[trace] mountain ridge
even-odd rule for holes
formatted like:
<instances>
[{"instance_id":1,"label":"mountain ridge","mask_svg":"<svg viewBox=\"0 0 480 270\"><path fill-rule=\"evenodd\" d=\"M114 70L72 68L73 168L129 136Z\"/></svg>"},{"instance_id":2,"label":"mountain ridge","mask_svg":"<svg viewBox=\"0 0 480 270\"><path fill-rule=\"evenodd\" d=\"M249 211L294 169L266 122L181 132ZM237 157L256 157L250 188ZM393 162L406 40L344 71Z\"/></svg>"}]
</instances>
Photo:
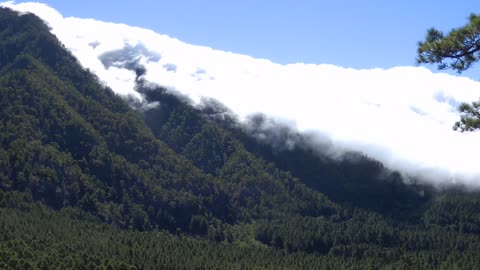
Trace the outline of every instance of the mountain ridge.
<instances>
[{"instance_id":1,"label":"mountain ridge","mask_svg":"<svg viewBox=\"0 0 480 270\"><path fill-rule=\"evenodd\" d=\"M215 98L227 106L244 121L250 114L261 113L287 124L291 128L319 140L326 138L334 142L333 155L337 156L344 150L355 150L381 161L389 169L401 171L402 175L408 175L428 184L448 185L463 184L470 188L475 188L479 173L473 158L465 155L480 144L476 143L476 135L455 133L450 126L460 117L457 106L462 102L469 102L477 98L478 82L445 74L436 74L423 67L398 67L383 69L358 70L327 65L282 65L210 49L199 51L196 46L180 42L152 31L120 24L71 17L65 18L57 11L45 4L33 3L3 4L25 12L30 11L39 15L49 24L68 49L78 57L84 66L88 67L119 94L130 94L141 99L141 95L135 91L135 74L130 68L130 64L141 63L146 69L145 79L168 87L188 96L198 105L204 96Z\"/></svg>"}]
</instances>

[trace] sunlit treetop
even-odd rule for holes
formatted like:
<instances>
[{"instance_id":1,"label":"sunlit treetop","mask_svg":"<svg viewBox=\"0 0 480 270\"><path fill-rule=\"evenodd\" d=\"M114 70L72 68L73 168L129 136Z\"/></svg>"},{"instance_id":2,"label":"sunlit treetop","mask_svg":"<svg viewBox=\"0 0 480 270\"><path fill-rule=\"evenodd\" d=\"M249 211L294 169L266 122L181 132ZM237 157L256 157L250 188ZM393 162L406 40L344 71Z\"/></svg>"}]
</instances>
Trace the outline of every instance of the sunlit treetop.
<instances>
[{"instance_id":1,"label":"sunlit treetop","mask_svg":"<svg viewBox=\"0 0 480 270\"><path fill-rule=\"evenodd\" d=\"M446 35L442 32L434 28L428 30L425 40L418 43L417 56L417 63L424 63L437 64L439 69L451 69L460 72L467 70L469 67L480 59L480 16L473 14L469 18L469 22L465 26L452 30Z\"/></svg>"}]
</instances>

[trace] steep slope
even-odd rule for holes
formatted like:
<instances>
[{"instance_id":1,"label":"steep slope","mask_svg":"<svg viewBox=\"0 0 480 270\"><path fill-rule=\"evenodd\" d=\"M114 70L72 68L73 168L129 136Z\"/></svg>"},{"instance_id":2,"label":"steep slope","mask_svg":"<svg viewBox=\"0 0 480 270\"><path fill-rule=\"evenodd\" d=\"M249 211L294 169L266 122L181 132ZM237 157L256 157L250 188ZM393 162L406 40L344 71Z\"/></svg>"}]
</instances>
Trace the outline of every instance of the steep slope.
<instances>
[{"instance_id":1,"label":"steep slope","mask_svg":"<svg viewBox=\"0 0 480 270\"><path fill-rule=\"evenodd\" d=\"M313 146L309 145L306 138L283 126L274 124L269 130L261 130L262 122L269 121L262 116L256 116L248 126L241 124L230 116L228 111L222 111L222 105L212 101L199 108L194 108L182 99L170 94L161 87L153 87L140 81L137 90L144 93L148 102L158 102L162 105L148 110L144 113L147 123L158 138L164 141L178 153L186 157L205 172L224 179L229 179L233 176L229 167L232 160L243 153L248 153L255 160L263 160L284 171L288 171L309 187L326 195L331 199L346 206L366 208L387 215L406 218L419 214L417 210L423 208L434 192L430 187L413 183L405 184L399 173L388 170L379 162L358 153L351 152L336 160L327 155L328 148L313 150ZM274 143L281 144L288 140L293 140L298 146L291 148ZM259 174L253 170L242 172L242 176ZM268 171L266 163L256 170ZM263 140L258 139L257 133L261 133ZM273 172L268 173L278 178Z\"/></svg>"},{"instance_id":2,"label":"steep slope","mask_svg":"<svg viewBox=\"0 0 480 270\"><path fill-rule=\"evenodd\" d=\"M237 151L236 159L231 159L229 171L214 177L199 170L187 159L176 154L160 141L156 139L138 115L108 89L100 86L91 74L81 69L74 59L33 15L18 16L2 9L4 48L16 47L3 53L0 75L0 87L3 99L0 113L2 122L2 158L1 175L3 189L31 192L34 199L42 201L57 209L67 205L80 206L85 210L95 213L104 220L139 229L162 228L173 230L179 229L204 234L208 224L226 223L246 221L275 213L304 214L316 216L336 213L336 207L323 196L308 189L288 174L272 167L267 170L267 164L255 158L245 151ZM256 178L248 177L244 170L255 170ZM194 228L196 223L201 223L203 228Z\"/></svg>"},{"instance_id":3,"label":"steep slope","mask_svg":"<svg viewBox=\"0 0 480 270\"><path fill-rule=\"evenodd\" d=\"M34 199L43 201L52 207L60 208L66 205L78 205L85 209L96 213L105 220L118 223L123 226L144 229L158 226L171 229L188 227L192 214L207 214L224 221L232 220L227 209L231 206L220 182L206 175L183 158L177 156L166 146L154 138L137 115L108 89L101 87L90 73L81 69L74 59L33 15L18 16L6 10L2 10L2 48L16 47L2 53L2 68L0 72L1 110L1 176L3 190L30 191Z\"/></svg>"}]
</instances>

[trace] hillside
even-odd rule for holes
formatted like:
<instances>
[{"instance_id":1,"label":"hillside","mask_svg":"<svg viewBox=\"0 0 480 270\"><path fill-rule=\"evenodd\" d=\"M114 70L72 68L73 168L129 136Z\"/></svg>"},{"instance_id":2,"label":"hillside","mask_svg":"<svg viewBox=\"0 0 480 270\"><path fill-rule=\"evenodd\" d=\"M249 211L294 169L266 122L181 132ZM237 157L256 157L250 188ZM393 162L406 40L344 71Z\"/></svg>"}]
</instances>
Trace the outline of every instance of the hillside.
<instances>
[{"instance_id":1,"label":"hillside","mask_svg":"<svg viewBox=\"0 0 480 270\"><path fill-rule=\"evenodd\" d=\"M426 186L404 184L397 172L385 172L381 163L356 153L341 162L324 157L303 148L278 151L268 144L257 140L229 120L212 117L212 108L195 108L162 88L140 89L150 101L158 101L161 105L148 111L136 111L124 100L104 86L65 49L39 18L31 14L21 15L7 9L0 9L0 180L0 268L11 269L88 268L113 269L154 269L158 268L241 269L261 268L270 269L425 268L475 268L480 260L480 216L477 211L480 200L479 194L459 191L438 191Z\"/></svg>"},{"instance_id":2,"label":"hillside","mask_svg":"<svg viewBox=\"0 0 480 270\"><path fill-rule=\"evenodd\" d=\"M365 208L387 215L394 211L397 218L401 211L406 219L416 209L423 207L434 193L431 187L413 182L408 185L404 183L399 173L387 169L379 162L359 153L351 152L336 160L326 154L329 145L324 146L324 152L314 150L306 137L278 124L266 130L262 130L262 122L271 121L264 116L255 116L251 121L257 123L248 125L240 123L213 101L195 109L185 101L170 94L161 87L149 87L139 82L139 91L145 94L147 102L158 102L162 105L144 112L146 122L156 136L165 142L173 149L191 160L205 172L214 175L220 175L224 170L225 163L237 152L245 150L257 157L273 164L279 169L289 172L309 187L326 195L336 202L350 206ZM281 145L282 141L275 137L296 141L297 147L291 148ZM261 134L263 139L259 140L257 134Z\"/></svg>"}]
</instances>

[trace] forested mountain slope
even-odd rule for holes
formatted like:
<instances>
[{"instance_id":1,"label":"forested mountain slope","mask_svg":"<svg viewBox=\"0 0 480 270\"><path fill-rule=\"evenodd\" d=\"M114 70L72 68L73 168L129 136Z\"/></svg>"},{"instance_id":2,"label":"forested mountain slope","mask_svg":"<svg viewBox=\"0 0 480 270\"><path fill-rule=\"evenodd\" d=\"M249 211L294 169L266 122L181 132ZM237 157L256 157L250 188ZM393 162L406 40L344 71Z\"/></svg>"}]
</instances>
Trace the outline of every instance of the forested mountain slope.
<instances>
[{"instance_id":1,"label":"forested mountain slope","mask_svg":"<svg viewBox=\"0 0 480 270\"><path fill-rule=\"evenodd\" d=\"M158 102L162 105L144 112L146 122L158 138L164 141L178 153L186 157L205 172L214 175L223 175L229 160L238 153L246 151L258 158L274 164L278 168L289 172L309 187L326 195L336 202L351 206L369 209L388 215L393 213L398 218L400 213L405 217L415 213L416 209L424 207L434 192L431 187L415 183L405 184L400 174L383 167L381 163L358 153L351 152L338 159L326 155L329 145L324 146L326 150L315 151L304 136L280 125L271 127L267 130L262 130L263 122L270 121L264 116L256 116L247 124L242 124L229 115L229 111L222 111L222 106L212 102L207 102L198 108L194 108L185 101L170 94L161 87L153 87L140 81L138 90L145 94L148 102ZM280 144L275 137L285 138L285 140L294 140L297 146L289 148ZM259 132L263 136L259 141L256 136Z\"/></svg>"},{"instance_id":2,"label":"forested mountain slope","mask_svg":"<svg viewBox=\"0 0 480 270\"><path fill-rule=\"evenodd\" d=\"M230 161L230 169L215 177L205 173L182 155L178 155L166 145L154 137L139 115L107 88L101 87L94 76L82 69L71 56L33 15L17 16L10 11L2 10L3 27L2 38L5 48L15 47L2 56L2 67L0 81L2 100L1 112L2 128L1 132L2 158L1 170L2 188L6 191L17 191L30 193L32 198L56 209L66 206L77 206L95 214L105 221L142 230L156 228L207 233L208 224L234 223L270 215L296 214L317 216L325 214L330 215L337 212L338 207L320 194L308 189L289 174L281 171L243 150L236 151L236 157ZM249 177L242 170L255 172L256 178ZM13 29L21 26L24 30L20 35Z\"/></svg>"},{"instance_id":3,"label":"forested mountain slope","mask_svg":"<svg viewBox=\"0 0 480 270\"><path fill-rule=\"evenodd\" d=\"M277 153L267 144L263 144L228 122L215 120L204 111L194 108L161 88L142 90L149 101L159 101L162 106L143 112L132 110L127 102L99 83L96 77L82 68L35 15L20 15L6 8L0 11L0 268L11 269L88 268L113 269L156 269L160 268L239 269L263 268L267 269L372 268L475 268L480 260L480 216L478 212L479 195L454 192L419 194L427 188L407 186L392 174L384 181L378 178L382 165L364 158L359 162L335 163L301 149Z\"/></svg>"}]
</instances>

